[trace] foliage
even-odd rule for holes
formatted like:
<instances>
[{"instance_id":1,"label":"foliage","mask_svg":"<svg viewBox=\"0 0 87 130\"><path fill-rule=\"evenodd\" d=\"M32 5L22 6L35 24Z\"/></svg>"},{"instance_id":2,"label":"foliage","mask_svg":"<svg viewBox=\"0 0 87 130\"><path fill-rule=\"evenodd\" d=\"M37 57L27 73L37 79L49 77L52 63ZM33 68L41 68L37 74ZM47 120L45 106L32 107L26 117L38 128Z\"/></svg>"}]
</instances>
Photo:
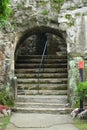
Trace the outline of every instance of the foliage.
<instances>
[{"instance_id":1,"label":"foliage","mask_svg":"<svg viewBox=\"0 0 87 130\"><path fill-rule=\"evenodd\" d=\"M83 3L86 3L87 1L87 0L82 0Z\"/></svg>"},{"instance_id":2,"label":"foliage","mask_svg":"<svg viewBox=\"0 0 87 130\"><path fill-rule=\"evenodd\" d=\"M75 16L81 16L81 13L76 13Z\"/></svg>"},{"instance_id":3,"label":"foliage","mask_svg":"<svg viewBox=\"0 0 87 130\"><path fill-rule=\"evenodd\" d=\"M8 85L6 89L4 88L0 90L0 104L9 106L9 107L14 105L14 100L8 88Z\"/></svg>"},{"instance_id":4,"label":"foliage","mask_svg":"<svg viewBox=\"0 0 87 130\"><path fill-rule=\"evenodd\" d=\"M62 4L63 6L64 0L52 0L51 4L52 8L53 9L59 12L60 11Z\"/></svg>"},{"instance_id":5,"label":"foliage","mask_svg":"<svg viewBox=\"0 0 87 130\"><path fill-rule=\"evenodd\" d=\"M47 1L40 1L39 4L40 7L42 5L43 6L47 4Z\"/></svg>"},{"instance_id":6,"label":"foliage","mask_svg":"<svg viewBox=\"0 0 87 130\"><path fill-rule=\"evenodd\" d=\"M79 128L79 130L87 130L87 120L80 120L76 118L75 120L74 118L74 123L77 128Z\"/></svg>"},{"instance_id":7,"label":"foliage","mask_svg":"<svg viewBox=\"0 0 87 130\"><path fill-rule=\"evenodd\" d=\"M3 128L1 129L7 128L5 127L9 124L11 116L8 116L4 118L0 118L0 128Z\"/></svg>"},{"instance_id":8,"label":"foliage","mask_svg":"<svg viewBox=\"0 0 87 130\"><path fill-rule=\"evenodd\" d=\"M70 20L71 19L71 15L70 14L66 14L65 17L66 19Z\"/></svg>"},{"instance_id":9,"label":"foliage","mask_svg":"<svg viewBox=\"0 0 87 130\"><path fill-rule=\"evenodd\" d=\"M54 2L56 2L58 4L62 5L64 2L64 0L54 0Z\"/></svg>"},{"instance_id":10,"label":"foliage","mask_svg":"<svg viewBox=\"0 0 87 130\"><path fill-rule=\"evenodd\" d=\"M87 97L87 82L80 82L78 86L77 85L77 89L78 97L83 100L84 99Z\"/></svg>"},{"instance_id":11,"label":"foliage","mask_svg":"<svg viewBox=\"0 0 87 130\"><path fill-rule=\"evenodd\" d=\"M71 6L70 9L71 10L75 10L77 8L76 4L75 6Z\"/></svg>"},{"instance_id":12,"label":"foliage","mask_svg":"<svg viewBox=\"0 0 87 130\"><path fill-rule=\"evenodd\" d=\"M7 21L10 16L10 15L12 11L10 7L9 8L10 0L0 0L0 28L1 28L7 25L8 23L8 21Z\"/></svg>"}]
</instances>

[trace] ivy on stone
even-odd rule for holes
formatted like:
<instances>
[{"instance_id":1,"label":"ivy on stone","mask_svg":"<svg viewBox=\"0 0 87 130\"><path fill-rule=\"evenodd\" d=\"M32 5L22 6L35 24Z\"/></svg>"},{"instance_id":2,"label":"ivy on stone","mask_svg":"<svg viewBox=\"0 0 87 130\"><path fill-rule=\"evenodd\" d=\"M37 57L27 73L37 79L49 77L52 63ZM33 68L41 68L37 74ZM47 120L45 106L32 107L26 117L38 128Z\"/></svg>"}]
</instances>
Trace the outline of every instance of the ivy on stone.
<instances>
[{"instance_id":1,"label":"ivy on stone","mask_svg":"<svg viewBox=\"0 0 87 130\"><path fill-rule=\"evenodd\" d=\"M62 4L63 6L64 0L52 0L52 4L50 5L52 5L52 9L57 9L55 10L59 12L61 8Z\"/></svg>"},{"instance_id":2,"label":"ivy on stone","mask_svg":"<svg viewBox=\"0 0 87 130\"><path fill-rule=\"evenodd\" d=\"M62 5L64 2L64 0L54 0L54 2L56 2L58 4Z\"/></svg>"},{"instance_id":3,"label":"ivy on stone","mask_svg":"<svg viewBox=\"0 0 87 130\"><path fill-rule=\"evenodd\" d=\"M10 15L12 11L10 5L9 7L10 3L10 0L0 0L0 29L5 26L7 26L5 25L9 22L7 22L9 17L10 17Z\"/></svg>"}]
</instances>

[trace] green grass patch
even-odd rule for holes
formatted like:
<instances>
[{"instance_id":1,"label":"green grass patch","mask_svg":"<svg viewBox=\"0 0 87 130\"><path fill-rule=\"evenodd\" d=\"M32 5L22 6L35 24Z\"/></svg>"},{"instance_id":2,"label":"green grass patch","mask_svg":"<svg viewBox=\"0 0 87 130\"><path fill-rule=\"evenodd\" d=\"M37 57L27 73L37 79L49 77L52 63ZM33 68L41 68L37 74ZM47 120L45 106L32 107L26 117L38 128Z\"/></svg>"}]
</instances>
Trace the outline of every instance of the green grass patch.
<instances>
[{"instance_id":1,"label":"green grass patch","mask_svg":"<svg viewBox=\"0 0 87 130\"><path fill-rule=\"evenodd\" d=\"M76 118L75 120L74 118L74 123L77 128L79 128L79 130L87 130L87 120L81 120Z\"/></svg>"},{"instance_id":2,"label":"green grass patch","mask_svg":"<svg viewBox=\"0 0 87 130\"><path fill-rule=\"evenodd\" d=\"M11 116L6 116L8 117L1 117L0 120L0 128L7 128L5 127L9 124Z\"/></svg>"}]
</instances>

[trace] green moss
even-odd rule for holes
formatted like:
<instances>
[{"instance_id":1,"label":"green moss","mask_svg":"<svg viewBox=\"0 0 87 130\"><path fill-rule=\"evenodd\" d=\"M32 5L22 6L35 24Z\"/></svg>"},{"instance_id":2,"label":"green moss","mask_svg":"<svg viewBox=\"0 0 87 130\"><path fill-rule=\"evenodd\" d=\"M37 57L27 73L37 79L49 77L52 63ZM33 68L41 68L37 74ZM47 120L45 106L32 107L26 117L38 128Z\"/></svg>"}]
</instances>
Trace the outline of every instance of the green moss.
<instances>
[{"instance_id":1,"label":"green moss","mask_svg":"<svg viewBox=\"0 0 87 130\"><path fill-rule=\"evenodd\" d=\"M87 1L87 0L82 0L83 3L86 3Z\"/></svg>"},{"instance_id":2,"label":"green moss","mask_svg":"<svg viewBox=\"0 0 87 130\"><path fill-rule=\"evenodd\" d=\"M66 14L65 17L66 19L70 20L71 19L71 15L70 14Z\"/></svg>"},{"instance_id":3,"label":"green moss","mask_svg":"<svg viewBox=\"0 0 87 130\"><path fill-rule=\"evenodd\" d=\"M64 2L64 0L54 0L54 4L55 3L62 5Z\"/></svg>"},{"instance_id":4,"label":"green moss","mask_svg":"<svg viewBox=\"0 0 87 130\"><path fill-rule=\"evenodd\" d=\"M74 10L78 7L75 6L72 6L71 5L70 10Z\"/></svg>"},{"instance_id":5,"label":"green moss","mask_svg":"<svg viewBox=\"0 0 87 130\"><path fill-rule=\"evenodd\" d=\"M81 13L76 13L75 16L81 16Z\"/></svg>"},{"instance_id":6,"label":"green moss","mask_svg":"<svg viewBox=\"0 0 87 130\"><path fill-rule=\"evenodd\" d=\"M44 6L49 2L46 1L40 1L38 5L41 6L41 5Z\"/></svg>"},{"instance_id":7,"label":"green moss","mask_svg":"<svg viewBox=\"0 0 87 130\"><path fill-rule=\"evenodd\" d=\"M52 0L51 5L52 10L58 12L60 11L62 4L63 6L64 0Z\"/></svg>"},{"instance_id":8,"label":"green moss","mask_svg":"<svg viewBox=\"0 0 87 130\"><path fill-rule=\"evenodd\" d=\"M47 10L43 10L42 13L44 15L48 15L49 11Z\"/></svg>"},{"instance_id":9,"label":"green moss","mask_svg":"<svg viewBox=\"0 0 87 130\"><path fill-rule=\"evenodd\" d=\"M83 13L82 16L86 16L87 14L87 13Z\"/></svg>"},{"instance_id":10,"label":"green moss","mask_svg":"<svg viewBox=\"0 0 87 130\"><path fill-rule=\"evenodd\" d=\"M74 26L75 20L74 18L71 18L69 23L66 24L71 27L72 26Z\"/></svg>"}]
</instances>

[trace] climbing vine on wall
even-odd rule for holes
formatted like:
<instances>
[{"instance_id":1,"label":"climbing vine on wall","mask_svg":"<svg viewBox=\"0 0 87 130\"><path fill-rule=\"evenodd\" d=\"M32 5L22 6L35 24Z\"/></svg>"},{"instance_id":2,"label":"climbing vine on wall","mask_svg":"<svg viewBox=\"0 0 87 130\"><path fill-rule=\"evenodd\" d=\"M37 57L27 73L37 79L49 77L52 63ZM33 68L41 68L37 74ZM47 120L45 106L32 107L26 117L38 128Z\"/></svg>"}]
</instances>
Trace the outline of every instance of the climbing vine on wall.
<instances>
[{"instance_id":1,"label":"climbing vine on wall","mask_svg":"<svg viewBox=\"0 0 87 130\"><path fill-rule=\"evenodd\" d=\"M63 6L64 0L52 0L52 4L51 4L53 9L57 9L55 10L59 12L61 8L62 4Z\"/></svg>"},{"instance_id":2,"label":"climbing vine on wall","mask_svg":"<svg viewBox=\"0 0 87 130\"><path fill-rule=\"evenodd\" d=\"M12 11L10 5L9 7L10 4L10 0L0 0L0 29L7 25L8 21L8 17L9 18Z\"/></svg>"}]
</instances>

